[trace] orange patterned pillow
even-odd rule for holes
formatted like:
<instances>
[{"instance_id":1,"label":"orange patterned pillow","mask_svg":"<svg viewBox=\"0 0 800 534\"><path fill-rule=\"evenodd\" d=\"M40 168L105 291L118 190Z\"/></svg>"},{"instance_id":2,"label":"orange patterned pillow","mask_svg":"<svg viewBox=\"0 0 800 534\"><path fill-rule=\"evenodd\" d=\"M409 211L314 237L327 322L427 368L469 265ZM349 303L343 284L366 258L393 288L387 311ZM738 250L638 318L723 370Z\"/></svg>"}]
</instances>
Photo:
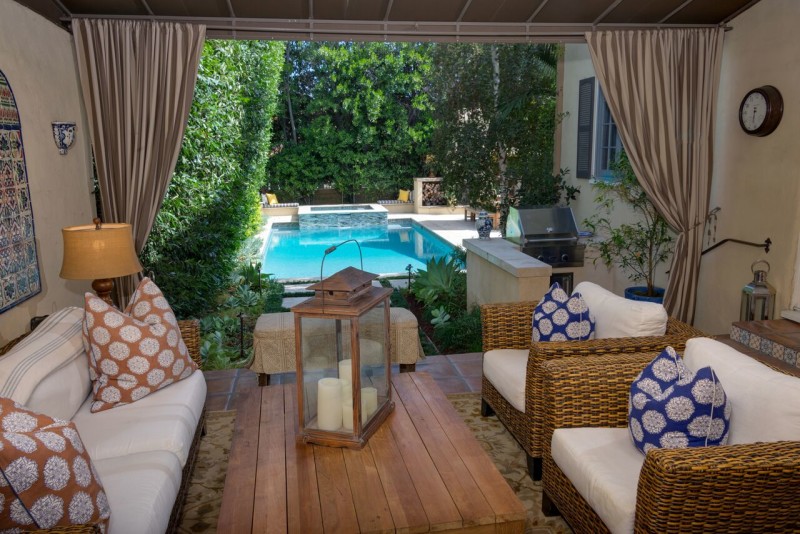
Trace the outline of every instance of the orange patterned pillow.
<instances>
[{"instance_id":1,"label":"orange patterned pillow","mask_svg":"<svg viewBox=\"0 0 800 534\"><path fill-rule=\"evenodd\" d=\"M173 311L160 289L156 285L149 277L144 277L140 282L123 313L148 324L167 323L178 329L178 323Z\"/></svg>"},{"instance_id":2,"label":"orange patterned pillow","mask_svg":"<svg viewBox=\"0 0 800 534\"><path fill-rule=\"evenodd\" d=\"M90 374L93 383L94 399L90 411L96 412L136 401L153 392L190 375L197 369L197 365L193 362L183 341L173 312L159 290L155 293L149 292L151 287L158 288L146 277L140 284L129 306L131 315L121 312L90 293L85 294L85 306L84 337L90 349Z\"/></svg>"},{"instance_id":3,"label":"orange patterned pillow","mask_svg":"<svg viewBox=\"0 0 800 534\"><path fill-rule=\"evenodd\" d=\"M30 411L8 398L0 398L0 501L0 529L47 529L58 526L97 524L106 530L110 513L108 501L97 473L84 447L74 424Z\"/></svg>"}]
</instances>

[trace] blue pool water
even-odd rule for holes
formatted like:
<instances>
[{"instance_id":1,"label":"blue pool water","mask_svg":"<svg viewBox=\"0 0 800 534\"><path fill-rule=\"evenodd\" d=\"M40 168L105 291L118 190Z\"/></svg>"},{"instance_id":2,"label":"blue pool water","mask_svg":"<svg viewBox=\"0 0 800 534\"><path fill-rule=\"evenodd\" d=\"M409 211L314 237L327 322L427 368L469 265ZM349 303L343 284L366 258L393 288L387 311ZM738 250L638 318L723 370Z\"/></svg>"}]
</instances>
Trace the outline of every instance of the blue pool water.
<instances>
[{"instance_id":1,"label":"blue pool water","mask_svg":"<svg viewBox=\"0 0 800 534\"><path fill-rule=\"evenodd\" d=\"M387 227L345 228L300 231L296 223L273 224L268 238L264 260L262 264L262 272L271 273L276 279L319 279L321 263L326 249L348 239L357 239L363 254L363 270L378 274L405 274L407 265L411 264L413 269L424 269L426 261L431 258L445 256L451 253L454 247L414 221L413 220L390 220ZM323 278L349 266L360 268L358 246L352 242L343 245L325 258Z\"/></svg>"}]
</instances>

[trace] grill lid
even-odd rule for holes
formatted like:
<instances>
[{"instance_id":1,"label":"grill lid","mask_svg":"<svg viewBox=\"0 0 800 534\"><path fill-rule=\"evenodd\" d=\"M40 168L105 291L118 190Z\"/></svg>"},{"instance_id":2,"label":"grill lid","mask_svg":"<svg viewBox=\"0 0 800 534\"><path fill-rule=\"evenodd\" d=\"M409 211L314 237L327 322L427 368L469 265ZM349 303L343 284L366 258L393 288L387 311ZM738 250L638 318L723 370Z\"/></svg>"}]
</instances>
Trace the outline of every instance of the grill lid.
<instances>
[{"instance_id":1,"label":"grill lid","mask_svg":"<svg viewBox=\"0 0 800 534\"><path fill-rule=\"evenodd\" d=\"M519 245L523 246L534 243L562 242L571 241L578 242L578 231L572 210L568 207L510 207L506 229L506 239Z\"/></svg>"}]
</instances>

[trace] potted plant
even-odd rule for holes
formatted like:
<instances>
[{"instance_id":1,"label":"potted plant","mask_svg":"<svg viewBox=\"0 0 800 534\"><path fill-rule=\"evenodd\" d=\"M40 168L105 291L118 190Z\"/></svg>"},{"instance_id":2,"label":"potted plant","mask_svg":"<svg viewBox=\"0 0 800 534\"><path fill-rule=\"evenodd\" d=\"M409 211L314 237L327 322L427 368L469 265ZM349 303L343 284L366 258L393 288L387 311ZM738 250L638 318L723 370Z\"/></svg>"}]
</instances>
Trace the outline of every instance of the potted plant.
<instances>
[{"instance_id":1,"label":"potted plant","mask_svg":"<svg viewBox=\"0 0 800 534\"><path fill-rule=\"evenodd\" d=\"M654 286L654 277L657 266L668 259L671 253L673 240L669 226L666 221L658 212L639 183L624 151L611 166L613 181L598 181L594 185L598 193L596 199L598 212L584 221L585 226L600 238L591 245L599 251L599 258L609 267L615 264L628 273L628 278L634 282L643 282L647 285L630 287L625 290L625 297L637 300L647 300L659 302L663 300L664 289ZM638 222L613 226L610 219L616 202L627 204L639 218Z\"/></svg>"}]
</instances>

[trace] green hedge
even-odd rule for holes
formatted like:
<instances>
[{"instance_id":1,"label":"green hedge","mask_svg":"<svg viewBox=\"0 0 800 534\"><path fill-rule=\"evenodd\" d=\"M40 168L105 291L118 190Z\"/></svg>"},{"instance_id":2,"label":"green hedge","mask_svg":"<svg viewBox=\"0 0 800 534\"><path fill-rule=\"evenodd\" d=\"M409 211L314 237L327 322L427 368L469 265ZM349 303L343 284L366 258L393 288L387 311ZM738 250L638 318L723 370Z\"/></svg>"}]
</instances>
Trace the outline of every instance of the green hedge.
<instances>
[{"instance_id":1,"label":"green hedge","mask_svg":"<svg viewBox=\"0 0 800 534\"><path fill-rule=\"evenodd\" d=\"M160 286L169 299L179 317L202 316L217 307L217 295L226 285L237 262L237 254L246 240L258 227L260 220L258 188L263 182L271 135L271 119L276 109L278 84L283 63L285 43L254 41L212 41L205 42L192 106L181 151L173 178L141 258L146 271L153 271Z\"/></svg>"}]
</instances>

